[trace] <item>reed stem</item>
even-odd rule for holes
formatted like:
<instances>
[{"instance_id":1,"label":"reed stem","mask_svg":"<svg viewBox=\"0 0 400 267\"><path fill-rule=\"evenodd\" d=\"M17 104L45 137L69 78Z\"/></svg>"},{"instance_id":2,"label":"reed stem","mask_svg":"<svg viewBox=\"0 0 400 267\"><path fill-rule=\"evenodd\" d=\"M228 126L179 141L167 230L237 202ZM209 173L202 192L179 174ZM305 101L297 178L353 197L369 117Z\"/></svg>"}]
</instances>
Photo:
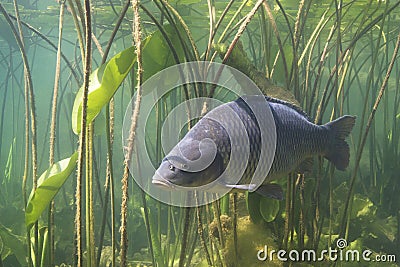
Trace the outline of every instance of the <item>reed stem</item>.
<instances>
[{"instance_id":1,"label":"reed stem","mask_svg":"<svg viewBox=\"0 0 400 267\"><path fill-rule=\"evenodd\" d=\"M134 42L136 47L137 63L137 86L135 103L133 112L131 118L131 124L129 132L127 151L125 155L124 168L124 173L122 179L122 190L121 213L121 224L120 231L121 233L120 262L121 267L127 267L127 251L128 247L127 228L127 214L128 198L129 166L131 163L133 148L136 135L136 130L140 107L142 94L142 89L141 89L143 69L142 64L142 55L141 32L141 21L139 13L140 0L133 0L132 5L134 16L133 32Z\"/></svg>"},{"instance_id":2,"label":"reed stem","mask_svg":"<svg viewBox=\"0 0 400 267\"><path fill-rule=\"evenodd\" d=\"M375 114L385 91L392 70L397 56L400 45L400 32L399 32L393 54L390 62L384 79L381 86L377 97L368 119L365 129L364 133L358 147L355 163L355 165L351 179L350 184L349 192L347 196L342 217L339 237L345 237L345 233L347 230L347 225L346 223L348 214L348 210L352 200L355 181L357 176L361 158L362 154L371 125L375 117Z\"/></svg>"},{"instance_id":3,"label":"reed stem","mask_svg":"<svg viewBox=\"0 0 400 267\"><path fill-rule=\"evenodd\" d=\"M90 0L85 0L85 37L85 44L84 67L84 78L82 102L82 107L81 130L79 137L78 158L77 171L76 192L75 196L76 206L75 225L76 245L76 266L81 267L83 264L83 253L82 246L83 248L82 231L82 186L84 158L87 151L85 152L87 136L87 121L86 123L88 97L89 83L90 82L89 77L91 69L91 31L91 5Z\"/></svg>"},{"instance_id":4,"label":"reed stem","mask_svg":"<svg viewBox=\"0 0 400 267\"><path fill-rule=\"evenodd\" d=\"M56 135L56 126L57 104L58 92L59 88L60 76L61 54L61 50L63 27L64 9L65 5L65 1L61 1L60 4L59 27L59 32L56 61L55 78L53 93L52 108L51 114L50 137L49 160L49 164L50 166L54 164L54 155ZM48 229L48 237L50 253L50 260L49 264L53 267L55 257L54 253L55 249L54 236L54 218L55 204L53 199L50 204L49 212Z\"/></svg>"},{"instance_id":5,"label":"reed stem","mask_svg":"<svg viewBox=\"0 0 400 267\"><path fill-rule=\"evenodd\" d=\"M26 102L25 107L29 109L25 111L27 116L30 111L30 115L31 121L30 120L31 131L31 144L32 164L32 168L33 190L35 190L37 185L37 143L36 120L36 110L34 94L33 87L32 78L27 57L24 44L23 37L19 15L18 6L15 0L14 1L14 5L19 33L18 34L8 14L0 2L0 11L3 15L10 27L16 40L21 53L23 63L24 67L25 91ZM36 246L36 253L38 250L38 226L36 222L34 229L34 241ZM26 182L27 172L24 171L24 183L23 187L25 188ZM39 256L40 255L36 254L36 266L40 265L39 264ZM30 247L30 232L27 235L29 247ZM29 127L29 120L26 116L26 123L25 125ZM25 162L27 164L27 157L25 157ZM26 191L23 189L25 191L24 195L26 195ZM28 140L25 141L29 144ZM29 149L25 152L28 153ZM30 255L30 252L27 253ZM27 101L29 102L27 105ZM26 131L27 133L30 131ZM27 165L25 164L25 168Z\"/></svg>"}]
</instances>

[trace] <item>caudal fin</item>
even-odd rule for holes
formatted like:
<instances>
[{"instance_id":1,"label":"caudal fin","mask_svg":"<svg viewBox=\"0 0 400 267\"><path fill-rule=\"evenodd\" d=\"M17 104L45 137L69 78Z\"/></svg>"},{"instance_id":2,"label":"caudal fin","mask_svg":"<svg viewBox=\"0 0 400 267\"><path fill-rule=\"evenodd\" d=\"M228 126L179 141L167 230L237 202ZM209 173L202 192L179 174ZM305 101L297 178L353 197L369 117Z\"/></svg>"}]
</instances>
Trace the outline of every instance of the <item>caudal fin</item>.
<instances>
[{"instance_id":1,"label":"caudal fin","mask_svg":"<svg viewBox=\"0 0 400 267\"><path fill-rule=\"evenodd\" d=\"M349 163L349 147L345 140L345 139L350 133L355 123L356 116L351 116L347 115L339 118L324 125L326 126L333 135L332 145L329 148L329 149L325 155L325 159L326 158L333 163L338 170L345 170Z\"/></svg>"}]
</instances>

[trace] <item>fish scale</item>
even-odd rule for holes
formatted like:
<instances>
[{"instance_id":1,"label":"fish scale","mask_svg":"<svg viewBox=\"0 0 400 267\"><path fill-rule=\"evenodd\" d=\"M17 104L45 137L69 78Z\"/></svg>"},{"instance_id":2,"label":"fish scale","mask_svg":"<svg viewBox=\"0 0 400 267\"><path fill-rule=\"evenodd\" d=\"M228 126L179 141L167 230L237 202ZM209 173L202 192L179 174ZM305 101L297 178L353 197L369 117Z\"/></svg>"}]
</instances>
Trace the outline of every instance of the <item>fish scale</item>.
<instances>
[{"instance_id":1,"label":"fish scale","mask_svg":"<svg viewBox=\"0 0 400 267\"><path fill-rule=\"evenodd\" d=\"M281 102L271 102L271 98L266 97L267 102L273 114L276 127L277 137L276 152L273 163L264 183L267 183L281 174L293 170L305 157L310 156L316 152L320 153L322 148L328 141L328 133L326 129L309 121L308 117L294 109L288 109L287 103ZM202 123L210 125L214 128L220 128L218 138L214 137L212 139L216 140L217 146L224 160L224 169L230 160L231 147L228 134L221 124L216 124L212 125L208 120L209 117L214 117L215 113L221 113L224 105L232 109L239 117L241 121L232 121L230 125L233 129L237 129L241 122L246 128L250 146L250 153L248 162L233 162L233 173L241 171L244 165L248 165L240 181L241 184L250 183L253 174L259 162L261 143L260 129L254 113L242 98L235 101L227 103L215 109L206 115ZM206 137L193 129L191 136L195 136L200 140ZM306 135L310 136L309 142L298 143L298 140L302 140ZM264 112L260 114L268 114Z\"/></svg>"},{"instance_id":2,"label":"fish scale","mask_svg":"<svg viewBox=\"0 0 400 267\"><path fill-rule=\"evenodd\" d=\"M205 115L185 136L171 151L164 159L153 178L154 184L166 187L173 187L173 185L192 186L205 185L217 179L228 166L232 167L220 183L224 187L253 190L252 181L256 168L261 168L262 177L255 178L261 178L262 184L256 191L263 195L279 199L283 199L281 187L270 182L299 169L305 169L302 163L317 155L323 156L333 163L337 169L344 170L349 164L349 147L345 140L350 133L355 123L355 117L347 115L339 118L324 125L317 125L312 122L305 112L296 106L281 100L268 97L243 96L237 100L218 106ZM197 172L192 172L180 167L190 165L190 162L200 157L199 143L206 138L211 139L217 147L217 155L208 167ZM276 130L275 154L268 150L266 156L273 155L273 160L270 170L265 162L259 162L262 147L272 149L270 140L261 138L261 132ZM255 115L261 116L260 122L270 121L267 116L272 114L275 126L267 125L261 125L262 131ZM234 184L231 183L230 175L234 176L241 172L244 172L240 179L236 179ZM233 160L232 151L239 153L238 160ZM243 159L247 148L249 152L249 157L247 161ZM212 148L207 148L204 153L215 153ZM180 147L183 153L178 155L176 147ZM240 131L242 125L246 131ZM179 165L180 161L188 164ZM179 161L171 160L180 157ZM266 113L268 107L272 111ZM234 150L232 144L237 144ZM263 146L262 141L268 142ZM251 107L247 104L251 102Z\"/></svg>"}]
</instances>

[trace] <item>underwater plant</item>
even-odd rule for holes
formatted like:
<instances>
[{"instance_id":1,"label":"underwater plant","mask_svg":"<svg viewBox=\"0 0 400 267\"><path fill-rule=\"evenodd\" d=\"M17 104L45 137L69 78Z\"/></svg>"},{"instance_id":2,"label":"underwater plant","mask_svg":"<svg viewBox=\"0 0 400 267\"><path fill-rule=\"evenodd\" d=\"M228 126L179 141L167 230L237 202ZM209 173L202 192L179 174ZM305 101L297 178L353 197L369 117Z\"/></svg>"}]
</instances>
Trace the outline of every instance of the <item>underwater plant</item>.
<instances>
[{"instance_id":1,"label":"underwater plant","mask_svg":"<svg viewBox=\"0 0 400 267\"><path fill-rule=\"evenodd\" d=\"M160 1L46 1L13 0L0 2L0 119L0 166L4 174L0 180L0 266L221 266L298 265L295 260L284 263L277 260L264 262L257 259L257 253L267 245L271 249L295 250L336 248L338 240L346 240L346 249L371 251L371 257L386 254L394 267L400 258L400 219L398 189L400 75L398 62L400 1L331 1L320 3L313 1L202 1L198 0ZM320 157L315 157L307 173L291 173L278 182L285 194L283 201L266 198L256 193L230 193L211 203L196 207L177 207L162 203L146 193L129 171L128 161L138 162L130 155L140 137L133 123L129 144L124 148L120 143L125 113L131 99L135 102L132 119L140 115L141 100L156 90L141 86L157 73L177 63L208 61L226 64L245 74L267 95L284 100L304 110L316 124L333 120L345 114L357 114L357 123L348 141L350 146L350 164L347 172L337 172L332 164ZM227 102L237 98L220 85L197 83L178 86L153 104L146 127L145 143L151 163L157 167L168 151L163 151L163 130L171 134L173 129L162 129L174 107L191 99L207 97ZM173 128L180 128L179 139L197 123L187 113L185 123L174 121ZM320 263L301 262L305 265L336 265L325 256ZM176 82L180 74L168 76L167 83Z\"/></svg>"}]
</instances>

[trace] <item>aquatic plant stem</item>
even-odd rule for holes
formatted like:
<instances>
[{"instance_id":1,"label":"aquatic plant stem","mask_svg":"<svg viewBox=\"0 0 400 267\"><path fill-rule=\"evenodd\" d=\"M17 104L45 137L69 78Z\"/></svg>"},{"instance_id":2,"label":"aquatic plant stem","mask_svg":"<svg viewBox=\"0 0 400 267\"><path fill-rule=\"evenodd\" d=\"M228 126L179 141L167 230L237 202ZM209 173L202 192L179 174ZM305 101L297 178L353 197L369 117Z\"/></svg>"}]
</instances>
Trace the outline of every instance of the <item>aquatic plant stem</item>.
<instances>
[{"instance_id":1,"label":"aquatic plant stem","mask_svg":"<svg viewBox=\"0 0 400 267\"><path fill-rule=\"evenodd\" d=\"M289 76L286 76L288 80L286 83L289 86L286 88L291 88L293 87L294 94L296 99L300 99L299 81L298 54L298 49L300 38L301 32L300 27L300 23L302 16L305 3L305 0L300 0L298 10L294 27L294 33L292 37L293 53L293 59L292 64L291 71ZM283 53L283 51L280 52Z\"/></svg>"},{"instance_id":2,"label":"aquatic plant stem","mask_svg":"<svg viewBox=\"0 0 400 267\"><path fill-rule=\"evenodd\" d=\"M75 196L76 206L75 225L76 237L77 244L76 245L76 266L81 267L83 263L83 254L82 247L83 243L82 236L82 206L81 202L82 198L82 185L83 171L84 159L86 143L86 135L87 123L86 119L87 115L87 105L88 99L89 79L91 67L91 13L90 6L91 8L90 0L85 0L85 45L84 70L84 78L82 102L82 107L81 130L79 137L78 157L77 170L76 192Z\"/></svg>"},{"instance_id":3,"label":"aquatic plant stem","mask_svg":"<svg viewBox=\"0 0 400 267\"><path fill-rule=\"evenodd\" d=\"M215 7L216 6L212 5L211 0L207 0L207 3L209 15L209 35L208 42L205 54L204 55L204 60L206 60L208 56L209 51L211 50L212 42L214 34L214 30L215 26L214 27L215 19ZM229 3L228 4L229 6Z\"/></svg>"},{"instance_id":4,"label":"aquatic plant stem","mask_svg":"<svg viewBox=\"0 0 400 267\"><path fill-rule=\"evenodd\" d=\"M24 66L25 89L26 91L25 97L29 96L29 104L25 106L29 108L29 105L30 104L31 129L31 142L32 164L32 168L33 190L35 190L37 185L37 149L36 122L36 118L35 101L34 96L32 79L29 66L24 44L22 31L19 17L18 6L15 0L14 1L14 5L19 33L19 35L11 21L10 17L0 2L0 12L2 13L10 27L16 40L21 53L22 59ZM35 235L35 241L36 245L38 241L38 226L36 222L34 229ZM28 249L30 249L30 239L28 239L28 244ZM37 266L39 260L38 255L37 256L36 260ZM30 237L29 232L26 236ZM30 252L27 253L30 255ZM28 172L24 172L25 174Z\"/></svg>"},{"instance_id":5,"label":"aquatic plant stem","mask_svg":"<svg viewBox=\"0 0 400 267\"><path fill-rule=\"evenodd\" d=\"M333 37L334 35L335 28L334 24L331 28L331 29L326 42L324 46L323 51L321 55L318 68L316 77L314 81L313 91L311 95L311 97L309 109L311 112L311 108L313 103L312 99L314 99L316 94L319 81L321 77L328 51L328 47L329 43ZM314 122L319 124L322 116L322 99L324 99L324 95L326 94L326 89L325 91L324 89L322 98L320 103L318 106L315 117Z\"/></svg>"},{"instance_id":6,"label":"aquatic plant stem","mask_svg":"<svg viewBox=\"0 0 400 267\"><path fill-rule=\"evenodd\" d=\"M114 28L108 41L106 47L104 51L104 54L102 58L102 64L104 64L105 63L112 45L115 37L117 33L128 10L130 5L131 0L126 0L125 4L122 9L117 21L115 24Z\"/></svg>"},{"instance_id":7,"label":"aquatic plant stem","mask_svg":"<svg viewBox=\"0 0 400 267\"><path fill-rule=\"evenodd\" d=\"M87 266L91 267L95 261L95 254L94 250L95 246L94 235L94 225L93 202L93 123L90 123L86 129L87 130L86 137L86 165L86 183L85 187L86 191L85 198L86 196L86 216L85 220L86 224L86 258Z\"/></svg>"},{"instance_id":8,"label":"aquatic plant stem","mask_svg":"<svg viewBox=\"0 0 400 267\"><path fill-rule=\"evenodd\" d=\"M202 207L197 205L196 207L196 211L198 226L197 228L199 236L200 236L200 241L205 253L206 259L209 266L212 266L212 263L209 251L208 250L206 242L204 235L202 219ZM198 199L197 196L196 199ZM198 194L197 192L196 194Z\"/></svg>"},{"instance_id":9,"label":"aquatic plant stem","mask_svg":"<svg viewBox=\"0 0 400 267\"><path fill-rule=\"evenodd\" d=\"M188 239L188 235L190 223L191 208L189 207L185 207L184 210L184 224L182 238L181 244L181 248L179 262L179 267L184 267L186 252L187 243Z\"/></svg>"},{"instance_id":10,"label":"aquatic plant stem","mask_svg":"<svg viewBox=\"0 0 400 267\"><path fill-rule=\"evenodd\" d=\"M188 60L192 60L192 57L187 50L187 46L180 33L180 31L177 27L175 22L172 18L168 11L168 7L174 14L174 9L168 5L165 1L161 1L161 3L164 7L163 9L156 1L154 2L162 13L167 18L171 25L175 30L178 37L187 61ZM163 37L166 41L171 51L176 64L181 64L180 59L177 53L176 49L172 43L172 41L167 34L164 28L160 22L158 22L151 12L142 5L140 5L141 9L145 12L156 25ZM187 36L191 43L193 47L195 58L197 59L199 58L197 50L192 37L189 30L183 20L179 20L180 17L178 13L178 19L181 23L187 34ZM191 118L191 110L189 101L185 102L186 107L186 111L188 119L188 123L189 129L193 122L190 118ZM189 100L190 98L188 86L185 82L183 85L183 89L186 100ZM182 80L186 80L185 76L180 68L179 70L179 74ZM190 71L191 76L194 77L191 69ZM196 88L195 93L199 92ZM195 86L197 89L197 84Z\"/></svg>"},{"instance_id":11,"label":"aquatic plant stem","mask_svg":"<svg viewBox=\"0 0 400 267\"><path fill-rule=\"evenodd\" d=\"M104 204L104 209L102 229L102 234L100 235L101 241L101 245L104 236L104 230L106 219L106 214L108 202L108 195L110 195L111 209L111 236L112 258L112 266L116 266L116 257L115 253L116 249L115 224L115 198L114 185L112 151L112 147L114 136L114 102L113 97L110 102L106 108L106 119L107 141L107 175L109 182L109 184L106 190L106 194L107 198ZM123 7L106 46L102 59L102 64L105 63L112 45L115 37L130 6L131 0L127 0ZM100 263L101 253L102 247L100 246L98 250L98 264ZM109 194L110 190L112 192Z\"/></svg>"},{"instance_id":12,"label":"aquatic plant stem","mask_svg":"<svg viewBox=\"0 0 400 267\"><path fill-rule=\"evenodd\" d=\"M218 232L219 240L220 243L222 248L225 248L225 238L223 234L221 219L221 212L219 202L221 201L214 201L212 204L214 219L217 223L217 228Z\"/></svg>"},{"instance_id":13,"label":"aquatic plant stem","mask_svg":"<svg viewBox=\"0 0 400 267\"><path fill-rule=\"evenodd\" d=\"M82 59L84 58L84 51L85 53L84 46L84 42L82 37L82 33L78 18L75 8L74 4L73 4L72 0L68 0L68 5L74 22L75 28L77 34L77 38L79 46Z\"/></svg>"},{"instance_id":14,"label":"aquatic plant stem","mask_svg":"<svg viewBox=\"0 0 400 267\"><path fill-rule=\"evenodd\" d=\"M24 26L40 37L43 40L47 43L56 51L57 51L57 46L51 41L43 34L38 30L33 27L29 24L23 21L20 21L23 26ZM64 61L67 65L75 79L79 86L79 84L81 79L75 69L71 63L62 51L60 52L61 56ZM12 19L16 20L18 19L14 16L10 14L8 14Z\"/></svg>"},{"instance_id":15,"label":"aquatic plant stem","mask_svg":"<svg viewBox=\"0 0 400 267\"><path fill-rule=\"evenodd\" d=\"M335 75L337 68L341 67L342 62L347 56L349 51L353 49L360 38L364 36L367 32L379 22L392 12L397 7L400 5L400 1L399 1L391 7L384 11L384 12L369 23L356 34L351 40L349 44L346 49L344 49L337 62L331 71L321 98L317 111L315 121L319 124L327 106L326 103L329 101L332 91L328 94L328 89ZM332 26L334 28L336 29L336 27ZM335 83L337 81L334 79ZM367 14L365 14L368 18Z\"/></svg>"},{"instance_id":16,"label":"aquatic plant stem","mask_svg":"<svg viewBox=\"0 0 400 267\"><path fill-rule=\"evenodd\" d=\"M333 226L334 220L333 221L334 214L333 209L334 211L334 206L333 197L334 199L333 192L333 187L332 182L334 174L334 167L331 163L330 167L329 176L329 218L328 235L329 233L328 243L328 247L331 247L332 243Z\"/></svg>"},{"instance_id":17,"label":"aquatic plant stem","mask_svg":"<svg viewBox=\"0 0 400 267\"><path fill-rule=\"evenodd\" d=\"M377 109L385 91L392 70L397 56L400 45L400 32L399 32L393 54L390 62L384 79L381 86L380 90L368 119L364 133L358 147L356 158L355 165L351 179L350 184L349 192L347 196L342 217L339 237L345 237L345 233L347 230L347 225L346 223L348 214L348 210L352 200L353 196L353 190L359 167L362 154L370 128L375 116Z\"/></svg>"},{"instance_id":18,"label":"aquatic plant stem","mask_svg":"<svg viewBox=\"0 0 400 267\"><path fill-rule=\"evenodd\" d=\"M246 16L239 28L238 31L234 37L227 50L222 61L222 64L226 63L234 48L239 39L245 30L247 26L251 21L258 9L264 1L265 0L258 0L252 9ZM213 97L215 91L216 85L213 85L210 90L208 96L209 98ZM216 80L219 79L219 78L224 67L223 65L218 69L218 71L215 77L217 77ZM202 114L205 114L208 109L207 104L207 102L205 102L202 110Z\"/></svg>"},{"instance_id":19,"label":"aquatic plant stem","mask_svg":"<svg viewBox=\"0 0 400 267\"><path fill-rule=\"evenodd\" d=\"M228 4L226 6L220 17L213 28L212 27L211 35L210 35L206 51L205 51L203 60L205 61L208 60L209 54L211 50L213 41L214 41L215 36L223 20L234 2L234 0L230 0Z\"/></svg>"},{"instance_id":20,"label":"aquatic plant stem","mask_svg":"<svg viewBox=\"0 0 400 267\"><path fill-rule=\"evenodd\" d=\"M73 23L78 23L77 26L78 24L79 26L79 21L80 19L82 26L83 31L84 29L84 35L86 26L85 16L84 12L85 12L82 6L82 4L80 0L74 0L78 11L78 13L75 12L76 16L75 15L76 21ZM81 41L77 40L80 45L80 50L82 58L84 58L84 54L85 50L83 41L84 41L82 37L81 36ZM77 28L77 32L80 29L80 27L78 26ZM72 1L71 4L73 7ZM78 37L79 39L79 35L78 33ZM82 36L81 33L80 35Z\"/></svg>"},{"instance_id":21,"label":"aquatic plant stem","mask_svg":"<svg viewBox=\"0 0 400 267\"><path fill-rule=\"evenodd\" d=\"M142 202L143 208L143 215L145 223L147 234L147 236L149 244L149 248L152 259L152 262L153 266L156 266L156 262L155 249L153 243L152 231L151 226L149 211L148 207L147 206L146 196L145 192L141 189L140 188Z\"/></svg>"},{"instance_id":22,"label":"aquatic plant stem","mask_svg":"<svg viewBox=\"0 0 400 267\"><path fill-rule=\"evenodd\" d=\"M305 243L306 227L306 212L304 192L304 181L305 179L304 174L297 174L297 176L299 187L300 212L299 215L299 224L298 245L298 249L303 251Z\"/></svg>"},{"instance_id":23,"label":"aquatic plant stem","mask_svg":"<svg viewBox=\"0 0 400 267\"><path fill-rule=\"evenodd\" d=\"M139 8L140 0L132 0L132 5L134 16L133 30L134 28L133 37L136 46L137 64L137 85L136 98L133 112L131 118L131 125L129 133L127 150L125 154L124 169L124 173L122 179L122 190L121 213L121 225L120 230L121 234L120 249L120 266L124 267L127 266L126 257L128 247L127 228L127 215L128 197L129 165L130 165L133 151L133 147L136 135L136 131L137 123L141 101L142 93L142 89L141 89L143 69L142 64L141 23L139 12Z\"/></svg>"},{"instance_id":24,"label":"aquatic plant stem","mask_svg":"<svg viewBox=\"0 0 400 267\"><path fill-rule=\"evenodd\" d=\"M30 127L29 120L29 91L27 86L25 83L24 89L24 93L25 113L25 151L24 170L22 182L22 190L24 198L24 207L26 207L27 203L27 190L26 188L29 164L29 125ZM30 242L31 238L31 234L29 230L27 232L27 243L28 267L32 267L31 254L31 246Z\"/></svg>"},{"instance_id":25,"label":"aquatic plant stem","mask_svg":"<svg viewBox=\"0 0 400 267\"><path fill-rule=\"evenodd\" d=\"M196 246L197 245L198 233L199 232L195 231L195 228L197 228L197 224L196 223L192 223L191 225L191 229L189 231L191 234L188 239L189 240L192 242L188 252L186 253L188 254L187 258L186 267L188 267L193 266L192 261L191 263L193 257ZM192 209L193 211L193 208Z\"/></svg>"},{"instance_id":26,"label":"aquatic plant stem","mask_svg":"<svg viewBox=\"0 0 400 267\"><path fill-rule=\"evenodd\" d=\"M109 197L111 204L111 237L112 257L111 266L115 266L115 220L115 203L114 186L112 153L112 146L114 138L114 101L112 98L110 102L106 108L106 121L107 143L107 159L106 176L104 200L102 213L102 218L99 237L99 243L97 253L96 266L100 266L101 254L103 245L105 228L107 220Z\"/></svg>"},{"instance_id":27,"label":"aquatic plant stem","mask_svg":"<svg viewBox=\"0 0 400 267\"><path fill-rule=\"evenodd\" d=\"M60 74L61 52L63 24L65 1L60 1L59 29L59 36L58 40L57 53L55 73L55 80L54 84L52 105L51 118L50 132L49 163L50 166L54 164L55 137L56 133L56 125L57 105L57 101L59 86ZM55 204L53 199L50 204L49 212L48 217L49 217L48 224L48 234L50 262L49 263L52 267L54 264L54 258L55 260L54 249L54 214Z\"/></svg>"},{"instance_id":28,"label":"aquatic plant stem","mask_svg":"<svg viewBox=\"0 0 400 267\"><path fill-rule=\"evenodd\" d=\"M284 234L282 243L282 247L283 249L287 249L288 238L289 234L289 216L290 214L288 213L290 208L290 203L289 205L290 197L290 188L291 184L290 182L290 178L287 178L286 193L286 198L285 196L286 201L285 206L285 210L286 214L284 220Z\"/></svg>"},{"instance_id":29,"label":"aquatic plant stem","mask_svg":"<svg viewBox=\"0 0 400 267\"><path fill-rule=\"evenodd\" d=\"M264 7L266 11L267 15L269 19L274 33L277 40L280 53L280 54L282 58L283 68L284 66L285 77L289 77L289 73L286 59L284 51L283 46L275 20L271 10L267 2L263 2ZM287 83L289 79L286 79L286 81ZM289 84L287 84L288 89L289 88Z\"/></svg>"},{"instance_id":30,"label":"aquatic plant stem","mask_svg":"<svg viewBox=\"0 0 400 267\"><path fill-rule=\"evenodd\" d=\"M238 211L237 202L238 202L237 198L237 194L236 192L232 194L233 196L233 235L234 247L235 257L235 261L237 264L239 259L238 242L237 224L238 222Z\"/></svg>"},{"instance_id":31,"label":"aquatic plant stem","mask_svg":"<svg viewBox=\"0 0 400 267\"><path fill-rule=\"evenodd\" d=\"M200 61L200 58L198 50L196 46L195 41L190 31L188 26L175 8L174 8L165 0L161 0L162 3L171 11L181 24L186 33L192 47L195 57L197 61Z\"/></svg>"},{"instance_id":32,"label":"aquatic plant stem","mask_svg":"<svg viewBox=\"0 0 400 267\"><path fill-rule=\"evenodd\" d=\"M244 0L240 6L235 12L231 19L228 23L221 35L217 42L218 43L224 42L229 36L227 33L229 29L230 28L237 17L241 12L246 5L248 1L249 0ZM224 12L228 12L227 8L226 10L225 8Z\"/></svg>"},{"instance_id":33,"label":"aquatic plant stem","mask_svg":"<svg viewBox=\"0 0 400 267\"><path fill-rule=\"evenodd\" d=\"M188 48L185 41L182 37L181 32L178 28L176 23L169 11L170 11L170 8L167 8L164 1L160 1L159 5L157 1L154 1L154 2L162 13L163 16L168 20L170 24L174 29L176 33L183 50L183 52L187 61L198 60L193 54L189 53L189 52L194 50L196 53L197 49L191 49L193 50L188 49ZM162 30L160 29L161 32L164 31L164 27L162 27ZM170 50L173 51L171 50L176 50L174 46L173 45L173 49ZM176 63L179 64L179 58ZM184 23L181 23L183 27ZM161 25L160 23L157 25Z\"/></svg>"},{"instance_id":34,"label":"aquatic plant stem","mask_svg":"<svg viewBox=\"0 0 400 267\"><path fill-rule=\"evenodd\" d=\"M400 244L400 210L398 210L397 214L396 218L397 216L397 245L399 248Z\"/></svg>"},{"instance_id":35,"label":"aquatic plant stem","mask_svg":"<svg viewBox=\"0 0 400 267\"><path fill-rule=\"evenodd\" d=\"M240 26L237 32L228 48L226 53L224 56L222 63L225 63L230 55L232 53L233 49L247 26L251 21L258 9L264 1L265 0L259 0L254 6L250 12L246 15L246 18Z\"/></svg>"},{"instance_id":36,"label":"aquatic plant stem","mask_svg":"<svg viewBox=\"0 0 400 267\"><path fill-rule=\"evenodd\" d=\"M12 72L13 74L12 67L13 67L11 53L12 53L11 46L10 48L10 60L9 60L7 68L7 72L5 76L4 87L5 85L1 108L0 128L0 140L4 140L3 139L4 121L6 105L6 102L8 90L8 85L10 81L10 77L11 79L11 84L12 82ZM1 54L2 56L4 61L6 62L5 55L4 56L2 52ZM0 146L0 154L2 149Z\"/></svg>"},{"instance_id":37,"label":"aquatic plant stem","mask_svg":"<svg viewBox=\"0 0 400 267\"><path fill-rule=\"evenodd\" d=\"M101 227L100 226L99 244L97 252L97 257L96 261L97 267L100 263L101 255L103 244L105 227L107 219L107 214L109 199L110 197L111 207L111 238L112 256L111 265L116 267L116 257L115 253L116 249L115 238L115 203L114 186L112 152L112 147L114 136L114 102L113 98L112 98L106 108L106 124L107 146L107 163L106 172L105 195L105 200L103 204L103 211ZM102 60L101 65L105 63L106 61L114 39L130 5L131 1L127 0L119 15L118 19L115 25L102 56Z\"/></svg>"}]
</instances>

